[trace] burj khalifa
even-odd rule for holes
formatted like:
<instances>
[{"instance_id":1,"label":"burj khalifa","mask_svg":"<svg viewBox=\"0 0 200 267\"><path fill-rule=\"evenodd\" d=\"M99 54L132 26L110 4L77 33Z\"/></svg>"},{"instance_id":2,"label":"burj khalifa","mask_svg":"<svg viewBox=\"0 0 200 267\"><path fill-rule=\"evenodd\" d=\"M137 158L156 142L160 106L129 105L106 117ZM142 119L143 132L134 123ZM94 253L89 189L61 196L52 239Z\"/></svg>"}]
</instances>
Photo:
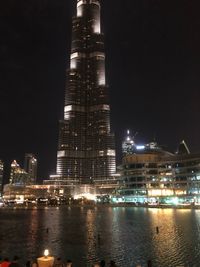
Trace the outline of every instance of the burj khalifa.
<instances>
[{"instance_id":1,"label":"burj khalifa","mask_svg":"<svg viewBox=\"0 0 200 267\"><path fill-rule=\"evenodd\" d=\"M66 86L64 112L64 119L60 121L59 130L59 138L57 156L57 171L56 179L63 184L102 184L111 182L116 169L116 164L114 136L111 132L110 125L110 109L107 82L106 84L105 65L104 36L101 31L101 6L99 0L77 0L77 13L72 22L72 36L70 60L70 67L66 73Z\"/></svg>"}]
</instances>

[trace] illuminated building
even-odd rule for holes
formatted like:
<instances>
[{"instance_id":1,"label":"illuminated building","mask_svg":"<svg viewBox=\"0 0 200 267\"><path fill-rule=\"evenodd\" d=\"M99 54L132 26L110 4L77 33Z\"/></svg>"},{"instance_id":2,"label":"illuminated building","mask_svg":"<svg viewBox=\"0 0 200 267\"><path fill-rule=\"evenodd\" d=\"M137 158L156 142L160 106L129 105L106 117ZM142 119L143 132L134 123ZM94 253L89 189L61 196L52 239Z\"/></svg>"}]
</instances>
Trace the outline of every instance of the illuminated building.
<instances>
[{"instance_id":1,"label":"illuminated building","mask_svg":"<svg viewBox=\"0 0 200 267\"><path fill-rule=\"evenodd\" d=\"M119 190L120 194L131 196L136 199L143 197L143 199L148 198L159 198L159 202L164 197L176 196L180 197L187 196L200 196L200 154L191 154L184 140L180 145L177 153L171 153L162 149L155 142L144 146L136 146L137 148L133 154L126 154L123 158L123 162L121 168L121 189Z\"/></svg>"},{"instance_id":2,"label":"illuminated building","mask_svg":"<svg viewBox=\"0 0 200 267\"><path fill-rule=\"evenodd\" d=\"M31 183L34 184L36 183L37 175L37 160L33 154L27 153L26 155L25 153L24 169L29 175L30 177Z\"/></svg>"},{"instance_id":3,"label":"illuminated building","mask_svg":"<svg viewBox=\"0 0 200 267\"><path fill-rule=\"evenodd\" d=\"M24 185L31 184L31 181L30 176L25 170L21 168L19 164L18 164L16 160L14 160L11 164L10 180L10 184L15 185Z\"/></svg>"},{"instance_id":4,"label":"illuminated building","mask_svg":"<svg viewBox=\"0 0 200 267\"><path fill-rule=\"evenodd\" d=\"M130 131L128 130L127 130L127 134L123 142L122 143L122 150L123 156L130 154L133 154L136 148L135 145L134 138L130 135Z\"/></svg>"},{"instance_id":5,"label":"illuminated building","mask_svg":"<svg viewBox=\"0 0 200 267\"><path fill-rule=\"evenodd\" d=\"M11 200L15 201L19 200L18 201L24 202L26 200L34 200L38 198L48 198L52 196L52 195L55 196L55 191L53 187L51 189L49 186L41 185L36 185L10 184L6 184L4 187L3 194L4 200L7 201Z\"/></svg>"},{"instance_id":6,"label":"illuminated building","mask_svg":"<svg viewBox=\"0 0 200 267\"><path fill-rule=\"evenodd\" d=\"M51 180L57 184L102 184L111 182L116 169L114 137L110 129L110 108L108 94L108 88L105 77L105 65L104 38L101 32L100 19L100 4L99 0L77 0L77 15L73 18L72 27L72 37L70 69L67 72L67 79L64 110L64 120L60 121L59 138L57 157L57 166L56 175L50 177Z\"/></svg>"},{"instance_id":7,"label":"illuminated building","mask_svg":"<svg viewBox=\"0 0 200 267\"><path fill-rule=\"evenodd\" d=\"M3 185L3 179L4 165L2 161L0 159L0 197L2 195Z\"/></svg>"}]
</instances>

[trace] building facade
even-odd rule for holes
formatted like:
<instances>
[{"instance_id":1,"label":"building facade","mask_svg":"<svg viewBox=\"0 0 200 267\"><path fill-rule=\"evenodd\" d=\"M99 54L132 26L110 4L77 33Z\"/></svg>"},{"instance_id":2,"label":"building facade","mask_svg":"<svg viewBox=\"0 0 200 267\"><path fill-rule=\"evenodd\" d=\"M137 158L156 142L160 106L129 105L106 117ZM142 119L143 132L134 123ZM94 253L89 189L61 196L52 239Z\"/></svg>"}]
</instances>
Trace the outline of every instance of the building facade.
<instances>
[{"instance_id":1,"label":"building facade","mask_svg":"<svg viewBox=\"0 0 200 267\"><path fill-rule=\"evenodd\" d=\"M110 109L108 93L108 87L106 83L105 69L104 37L101 31L100 12L101 7L99 0L77 0L77 13L72 22L72 38L70 67L66 75L66 88L64 112L64 120L60 121L59 138L57 157L57 168L56 175L51 177L51 179L64 184L101 184L108 183L113 179L112 176L115 172L116 168L114 136L111 132L110 125Z\"/></svg>"},{"instance_id":2,"label":"building facade","mask_svg":"<svg viewBox=\"0 0 200 267\"><path fill-rule=\"evenodd\" d=\"M184 141L180 145L177 153L171 153L161 148L155 143L151 143L137 149L131 154L127 153L123 158L123 162L120 168L121 177L120 178L120 189L118 189L118 193L127 201L135 202L139 201L144 202L149 200L162 202L179 201L194 201L195 199L200 202L200 154L191 154Z\"/></svg>"},{"instance_id":3,"label":"building facade","mask_svg":"<svg viewBox=\"0 0 200 267\"><path fill-rule=\"evenodd\" d=\"M15 159L11 164L10 178L9 183L9 184L14 185L27 185L31 184L31 179L29 174L23 169L20 166Z\"/></svg>"},{"instance_id":4,"label":"building facade","mask_svg":"<svg viewBox=\"0 0 200 267\"><path fill-rule=\"evenodd\" d=\"M127 135L123 141L122 144L122 152L123 156L130 154L134 154L133 153L135 149L135 145L134 138L133 135L132 137L129 130L127 130Z\"/></svg>"},{"instance_id":5,"label":"building facade","mask_svg":"<svg viewBox=\"0 0 200 267\"><path fill-rule=\"evenodd\" d=\"M36 183L37 175L37 160L34 155L30 153L26 153L25 156L24 166L24 170L29 174L30 178L32 184L35 184Z\"/></svg>"}]
</instances>

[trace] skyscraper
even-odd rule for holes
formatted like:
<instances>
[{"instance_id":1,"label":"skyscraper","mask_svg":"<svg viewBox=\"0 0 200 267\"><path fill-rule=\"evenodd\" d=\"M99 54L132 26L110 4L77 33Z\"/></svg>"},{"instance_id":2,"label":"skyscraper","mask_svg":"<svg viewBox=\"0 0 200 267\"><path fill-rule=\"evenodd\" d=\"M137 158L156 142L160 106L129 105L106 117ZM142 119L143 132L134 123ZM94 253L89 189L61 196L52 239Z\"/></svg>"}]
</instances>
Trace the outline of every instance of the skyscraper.
<instances>
[{"instance_id":1,"label":"skyscraper","mask_svg":"<svg viewBox=\"0 0 200 267\"><path fill-rule=\"evenodd\" d=\"M122 143L122 150L123 156L130 154L133 154L135 149L135 147L134 136L133 138L130 134L130 132L131 131L127 130L127 134L125 138Z\"/></svg>"},{"instance_id":2,"label":"skyscraper","mask_svg":"<svg viewBox=\"0 0 200 267\"><path fill-rule=\"evenodd\" d=\"M14 160L11 164L10 178L9 183L12 185L27 185L31 184L30 176L25 170L21 168L19 164L18 164L16 160Z\"/></svg>"},{"instance_id":3,"label":"skyscraper","mask_svg":"<svg viewBox=\"0 0 200 267\"><path fill-rule=\"evenodd\" d=\"M72 22L72 33L71 56L70 67L67 72L65 101L64 112L64 120L60 121L59 140L57 158L57 179L67 184L102 184L110 181L116 169L114 137L110 129L110 108L108 94L108 87L106 83L105 69L104 37L101 32L100 11L101 8L99 0L77 0L77 13Z\"/></svg>"},{"instance_id":4,"label":"skyscraper","mask_svg":"<svg viewBox=\"0 0 200 267\"><path fill-rule=\"evenodd\" d=\"M31 182L33 184L37 183L36 182L37 176L37 160L33 154L27 153L25 154L24 169L30 176Z\"/></svg>"}]
</instances>

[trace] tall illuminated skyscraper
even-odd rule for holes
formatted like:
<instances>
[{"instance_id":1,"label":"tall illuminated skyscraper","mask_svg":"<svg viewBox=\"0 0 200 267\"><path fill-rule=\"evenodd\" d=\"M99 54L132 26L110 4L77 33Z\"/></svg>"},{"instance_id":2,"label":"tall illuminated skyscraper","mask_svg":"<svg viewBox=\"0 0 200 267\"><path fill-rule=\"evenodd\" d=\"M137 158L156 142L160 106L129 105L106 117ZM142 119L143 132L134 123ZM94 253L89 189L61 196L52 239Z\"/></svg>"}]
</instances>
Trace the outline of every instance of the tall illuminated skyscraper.
<instances>
[{"instance_id":1,"label":"tall illuminated skyscraper","mask_svg":"<svg viewBox=\"0 0 200 267\"><path fill-rule=\"evenodd\" d=\"M65 101L64 114L64 120L60 121L59 140L57 158L57 172L56 179L68 184L102 184L110 181L116 169L114 136L110 131L110 108L108 94L108 87L106 83L105 69L104 37L101 32L100 11L101 8L99 0L77 0L77 15L73 18L72 29L72 38L70 67L67 72Z\"/></svg>"}]
</instances>

